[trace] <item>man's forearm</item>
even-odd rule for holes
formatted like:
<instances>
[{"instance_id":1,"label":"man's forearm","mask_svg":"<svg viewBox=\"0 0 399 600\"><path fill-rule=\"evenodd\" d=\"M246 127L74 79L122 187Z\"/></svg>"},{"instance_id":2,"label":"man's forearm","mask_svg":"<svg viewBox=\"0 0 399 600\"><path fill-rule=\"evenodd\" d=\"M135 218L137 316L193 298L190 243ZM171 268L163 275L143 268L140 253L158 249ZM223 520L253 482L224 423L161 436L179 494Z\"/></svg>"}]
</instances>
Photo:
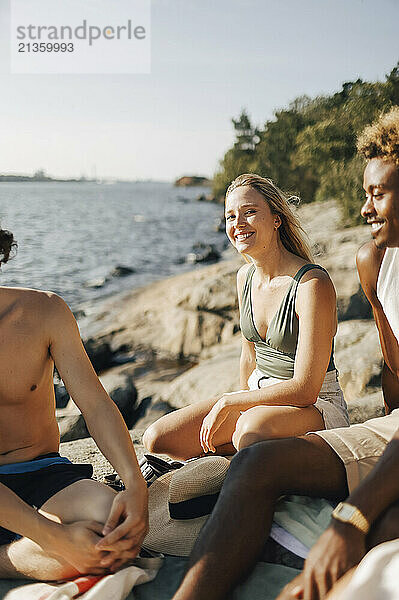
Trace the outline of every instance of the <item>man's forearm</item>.
<instances>
[{"instance_id":1,"label":"man's forearm","mask_svg":"<svg viewBox=\"0 0 399 600\"><path fill-rule=\"evenodd\" d=\"M46 518L33 508L27 504L12 491L1 483L0 485L0 525L5 528L30 539L42 545L52 537L56 537L60 526L59 524Z\"/></svg>"},{"instance_id":2,"label":"man's forearm","mask_svg":"<svg viewBox=\"0 0 399 600\"><path fill-rule=\"evenodd\" d=\"M375 467L367 477L354 491L348 498L347 501L357 507L364 515L370 524L374 523L379 516L393 503L399 499L399 430L398 430Z\"/></svg>"},{"instance_id":3,"label":"man's forearm","mask_svg":"<svg viewBox=\"0 0 399 600\"><path fill-rule=\"evenodd\" d=\"M119 411L112 401L107 398L99 403L95 411L91 410L83 413L88 429L93 438L101 451L120 475L124 482L127 489L130 485L146 487L146 485L139 468L135 451L128 431L124 421Z\"/></svg>"}]
</instances>

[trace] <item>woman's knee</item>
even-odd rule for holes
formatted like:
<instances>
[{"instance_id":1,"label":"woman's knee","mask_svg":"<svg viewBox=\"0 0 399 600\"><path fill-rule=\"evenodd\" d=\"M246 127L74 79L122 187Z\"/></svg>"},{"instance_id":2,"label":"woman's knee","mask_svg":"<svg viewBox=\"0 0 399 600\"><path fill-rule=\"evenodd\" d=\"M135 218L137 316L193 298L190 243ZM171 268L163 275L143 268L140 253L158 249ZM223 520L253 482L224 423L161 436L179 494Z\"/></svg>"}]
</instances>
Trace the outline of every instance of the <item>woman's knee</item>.
<instances>
[{"instance_id":1,"label":"woman's knee","mask_svg":"<svg viewBox=\"0 0 399 600\"><path fill-rule=\"evenodd\" d=\"M166 449L164 444L165 440L164 428L156 421L146 429L143 435L143 444L146 449L150 452L155 453L163 453Z\"/></svg>"},{"instance_id":2,"label":"woman's knee","mask_svg":"<svg viewBox=\"0 0 399 600\"><path fill-rule=\"evenodd\" d=\"M273 428L272 423L260 422L258 417L255 412L248 410L241 415L237 422L235 430L233 434L232 441L234 446L237 450L241 450L258 442L275 438L277 433Z\"/></svg>"}]
</instances>

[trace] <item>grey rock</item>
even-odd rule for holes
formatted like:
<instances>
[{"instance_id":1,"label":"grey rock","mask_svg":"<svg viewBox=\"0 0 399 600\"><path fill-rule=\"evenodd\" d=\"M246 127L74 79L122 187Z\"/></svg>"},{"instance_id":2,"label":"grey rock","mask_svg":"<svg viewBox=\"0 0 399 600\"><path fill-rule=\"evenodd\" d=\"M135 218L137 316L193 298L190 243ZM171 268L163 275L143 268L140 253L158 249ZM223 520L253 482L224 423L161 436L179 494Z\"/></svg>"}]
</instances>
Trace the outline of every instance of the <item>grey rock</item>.
<instances>
[{"instance_id":1,"label":"grey rock","mask_svg":"<svg viewBox=\"0 0 399 600\"><path fill-rule=\"evenodd\" d=\"M135 421L135 411L137 407L137 391L133 379L129 365L121 365L123 366L113 368L100 376L100 380L104 387L107 391L111 398L118 407L123 417L128 428L132 427Z\"/></svg>"},{"instance_id":2,"label":"grey rock","mask_svg":"<svg viewBox=\"0 0 399 600\"><path fill-rule=\"evenodd\" d=\"M186 257L186 262L191 263L206 263L215 262L221 258L220 252L216 248L213 244L208 244L198 243L193 246L192 251Z\"/></svg>"},{"instance_id":3,"label":"grey rock","mask_svg":"<svg viewBox=\"0 0 399 600\"><path fill-rule=\"evenodd\" d=\"M133 268L121 265L117 265L112 271L110 274L110 277L117 277L115 278L128 276L135 273L136 272Z\"/></svg>"},{"instance_id":4,"label":"grey rock","mask_svg":"<svg viewBox=\"0 0 399 600\"><path fill-rule=\"evenodd\" d=\"M84 346L92 364L97 373L103 371L111 366L113 362L113 352L108 339L101 337L94 338L92 337L84 340Z\"/></svg>"},{"instance_id":5,"label":"grey rock","mask_svg":"<svg viewBox=\"0 0 399 600\"><path fill-rule=\"evenodd\" d=\"M372 319L373 315L371 306L359 283L358 289L355 293L348 297L342 297L338 298L337 305L338 317L340 321L355 319Z\"/></svg>"},{"instance_id":6,"label":"grey rock","mask_svg":"<svg viewBox=\"0 0 399 600\"><path fill-rule=\"evenodd\" d=\"M365 395L368 387L380 375L382 368L382 356L376 327L374 321L352 320L339 323L336 339L335 361L339 372L339 379L345 398L348 403Z\"/></svg>"},{"instance_id":7,"label":"grey rock","mask_svg":"<svg viewBox=\"0 0 399 600\"><path fill-rule=\"evenodd\" d=\"M385 415L385 409L381 390L373 393L364 396L348 403L348 411L351 424L362 423L367 420Z\"/></svg>"},{"instance_id":8,"label":"grey rock","mask_svg":"<svg viewBox=\"0 0 399 600\"><path fill-rule=\"evenodd\" d=\"M59 408L65 408L69 402L70 396L62 382L61 382L54 385L55 396L56 402L56 407Z\"/></svg>"},{"instance_id":9,"label":"grey rock","mask_svg":"<svg viewBox=\"0 0 399 600\"><path fill-rule=\"evenodd\" d=\"M100 379L104 387L112 399L118 407L129 429L135 423L135 413L137 406L137 392L131 375L129 372L129 366L123 365L124 366L114 368L103 374ZM75 440L85 438L90 436L84 418L76 405L71 398L66 407L56 411L60 434L62 442Z\"/></svg>"},{"instance_id":10,"label":"grey rock","mask_svg":"<svg viewBox=\"0 0 399 600\"><path fill-rule=\"evenodd\" d=\"M226 392L240 390L239 371L240 339L238 339L226 346L220 345L215 355L207 359L202 360L199 365L193 367L178 377L167 386L161 394L161 399L173 408L181 408L196 402L208 399L220 397Z\"/></svg>"},{"instance_id":11,"label":"grey rock","mask_svg":"<svg viewBox=\"0 0 399 600\"><path fill-rule=\"evenodd\" d=\"M105 277L101 277L103 278L99 278L87 281L85 285L86 287L94 289L99 289L103 287L107 281Z\"/></svg>"}]
</instances>

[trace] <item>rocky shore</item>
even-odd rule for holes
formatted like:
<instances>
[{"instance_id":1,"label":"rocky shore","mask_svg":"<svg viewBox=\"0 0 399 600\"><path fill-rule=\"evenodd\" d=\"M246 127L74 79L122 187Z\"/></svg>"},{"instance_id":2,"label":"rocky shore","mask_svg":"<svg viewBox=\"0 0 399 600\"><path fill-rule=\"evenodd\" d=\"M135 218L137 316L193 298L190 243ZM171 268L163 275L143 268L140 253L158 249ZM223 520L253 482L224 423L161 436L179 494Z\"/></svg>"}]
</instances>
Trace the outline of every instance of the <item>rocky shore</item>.
<instances>
[{"instance_id":1,"label":"rocky shore","mask_svg":"<svg viewBox=\"0 0 399 600\"><path fill-rule=\"evenodd\" d=\"M239 369L240 337L235 277L242 260L232 249L220 262L189 272L89 305L82 306L79 312L82 338L104 385L123 413L140 457L142 453L141 435L145 427L161 415L195 401L239 389ZM300 209L300 218L312 242L316 261L328 270L337 289L339 323L335 349L336 362L352 422L359 422L384 412L380 384L382 361L377 332L368 303L360 289L355 266L356 249L371 236L366 227L342 228L339 210L333 201L307 205ZM62 452L75 460L93 462L96 476L100 477L111 468L100 455L93 441L88 438L84 422L78 410L59 384L57 391L58 419L62 436Z\"/></svg>"}]
</instances>

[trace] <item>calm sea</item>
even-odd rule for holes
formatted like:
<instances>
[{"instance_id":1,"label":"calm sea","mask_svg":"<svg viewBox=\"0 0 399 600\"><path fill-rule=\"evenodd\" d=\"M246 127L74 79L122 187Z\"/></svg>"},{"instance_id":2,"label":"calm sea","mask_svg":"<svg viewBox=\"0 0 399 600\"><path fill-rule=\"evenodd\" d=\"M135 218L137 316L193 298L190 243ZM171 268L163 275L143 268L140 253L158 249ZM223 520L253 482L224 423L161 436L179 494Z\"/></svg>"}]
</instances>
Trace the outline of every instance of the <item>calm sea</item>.
<instances>
[{"instance_id":1,"label":"calm sea","mask_svg":"<svg viewBox=\"0 0 399 600\"><path fill-rule=\"evenodd\" d=\"M111 185L90 183L0 183L0 218L2 227L12 230L19 245L16 257L2 268L0 284L52 290L60 294L74 309L81 302L139 286L157 279L191 269L192 265L177 263L191 251L193 244L199 242L216 244L221 250L225 243L225 234L214 232L214 222L222 213L222 206L194 200L198 195L208 191L203 188L176 188L166 183L120 183ZM112 272L119 265L134 269L136 273L123 277L113 277Z\"/></svg>"}]
</instances>

